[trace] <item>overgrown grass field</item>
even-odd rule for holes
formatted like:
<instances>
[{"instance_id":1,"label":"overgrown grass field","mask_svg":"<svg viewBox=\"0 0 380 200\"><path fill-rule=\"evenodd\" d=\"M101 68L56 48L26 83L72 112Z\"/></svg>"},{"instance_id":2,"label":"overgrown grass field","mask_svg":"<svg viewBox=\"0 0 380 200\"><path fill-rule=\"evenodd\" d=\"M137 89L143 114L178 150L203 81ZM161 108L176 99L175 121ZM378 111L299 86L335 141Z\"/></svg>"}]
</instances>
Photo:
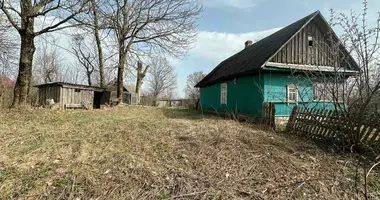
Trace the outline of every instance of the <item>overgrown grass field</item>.
<instances>
[{"instance_id":1,"label":"overgrown grass field","mask_svg":"<svg viewBox=\"0 0 380 200\"><path fill-rule=\"evenodd\" d=\"M351 199L362 198L364 172L360 168L356 174L355 160L332 152L322 150L310 142L288 135L265 131L252 125L223 119L215 116L202 117L199 113L183 110L135 107L128 107L103 110L85 111L68 111L34 110L23 112L0 110L0 199L143 199ZM369 180L369 192L374 198L379 197L378 177L374 173Z\"/></svg>"}]
</instances>

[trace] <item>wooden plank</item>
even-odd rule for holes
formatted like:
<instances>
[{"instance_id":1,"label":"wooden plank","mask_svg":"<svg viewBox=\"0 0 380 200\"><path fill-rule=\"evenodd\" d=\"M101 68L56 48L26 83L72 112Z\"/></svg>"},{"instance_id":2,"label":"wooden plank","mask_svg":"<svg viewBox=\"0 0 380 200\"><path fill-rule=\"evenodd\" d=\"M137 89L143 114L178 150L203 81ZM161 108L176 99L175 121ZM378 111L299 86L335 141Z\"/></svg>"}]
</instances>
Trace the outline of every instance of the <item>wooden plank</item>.
<instances>
[{"instance_id":1,"label":"wooden plank","mask_svg":"<svg viewBox=\"0 0 380 200\"><path fill-rule=\"evenodd\" d=\"M379 116L375 118L371 121L371 125L369 129L361 139L362 142L366 142L372 134L372 131L373 133L375 129L380 129L380 126L378 125L380 122L380 116Z\"/></svg>"},{"instance_id":2,"label":"wooden plank","mask_svg":"<svg viewBox=\"0 0 380 200\"><path fill-rule=\"evenodd\" d=\"M325 116L329 113L328 112L327 110L322 110L319 122L318 127L316 131L316 135L318 135L318 137L323 138L322 132L324 131L324 127L326 122L327 117Z\"/></svg>"},{"instance_id":3,"label":"wooden plank","mask_svg":"<svg viewBox=\"0 0 380 200\"><path fill-rule=\"evenodd\" d=\"M308 113L308 109L306 108L304 108L303 111L303 117L301 121L303 124L299 129L301 134L305 135L305 133L307 125L307 121L309 117Z\"/></svg>"},{"instance_id":4,"label":"wooden plank","mask_svg":"<svg viewBox=\"0 0 380 200\"><path fill-rule=\"evenodd\" d=\"M316 110L314 107L313 109L309 109L309 113L307 114L309 114L308 125L306 128L307 128L306 131L306 133L310 136L308 137L313 137L313 133L312 130L314 127L316 118L315 113L316 115Z\"/></svg>"},{"instance_id":5,"label":"wooden plank","mask_svg":"<svg viewBox=\"0 0 380 200\"><path fill-rule=\"evenodd\" d=\"M306 56L307 64L312 64L312 49L313 48L309 47L308 37L312 31L312 26L310 23L307 27L307 31L305 37L306 35L306 41L305 39L306 47Z\"/></svg>"},{"instance_id":6,"label":"wooden plank","mask_svg":"<svg viewBox=\"0 0 380 200\"><path fill-rule=\"evenodd\" d=\"M291 50L292 45L291 47L292 43L291 45L292 40L291 39L290 43L287 44L287 58L286 63L293 63L291 61L292 59L291 55L292 57L292 48Z\"/></svg>"},{"instance_id":7,"label":"wooden plank","mask_svg":"<svg viewBox=\"0 0 380 200\"><path fill-rule=\"evenodd\" d=\"M298 56L297 54L298 60L298 64L302 64L302 44L301 46L302 42L302 33L301 31L298 35L297 50L298 54L297 52Z\"/></svg>"},{"instance_id":8,"label":"wooden plank","mask_svg":"<svg viewBox=\"0 0 380 200\"><path fill-rule=\"evenodd\" d=\"M309 130L311 136L312 135L313 138L318 138L318 134L317 136L316 131L317 130L319 126L318 125L320 121L320 115L322 111L323 110L318 109L314 109L314 113L312 113L313 119L312 117L311 126Z\"/></svg>"},{"instance_id":9,"label":"wooden plank","mask_svg":"<svg viewBox=\"0 0 380 200\"><path fill-rule=\"evenodd\" d=\"M330 130L328 134L326 135L329 139L330 138L336 139L336 129L335 129L337 121L336 123L336 121L337 117L336 119L336 113L337 112L333 111L331 116L330 117L330 122L328 126Z\"/></svg>"},{"instance_id":10,"label":"wooden plank","mask_svg":"<svg viewBox=\"0 0 380 200\"><path fill-rule=\"evenodd\" d=\"M361 137L362 139L365 134L370 128L371 127L365 124L363 124L359 133L359 135L356 135L356 141L361 141Z\"/></svg>"},{"instance_id":11,"label":"wooden plank","mask_svg":"<svg viewBox=\"0 0 380 200\"><path fill-rule=\"evenodd\" d=\"M333 132L333 135L331 137L339 140L340 139L338 129L340 126L342 122L340 120L338 112L334 111L333 120L331 126L333 130L332 134Z\"/></svg>"},{"instance_id":12,"label":"wooden plank","mask_svg":"<svg viewBox=\"0 0 380 200\"><path fill-rule=\"evenodd\" d=\"M280 50L277 55L278 56L278 60L281 64L282 60L282 54Z\"/></svg>"},{"instance_id":13,"label":"wooden plank","mask_svg":"<svg viewBox=\"0 0 380 200\"><path fill-rule=\"evenodd\" d=\"M380 132L380 128L378 126L377 128L370 138L369 138L368 142L371 146L371 144L376 143L374 142L379 139L378 138Z\"/></svg>"},{"instance_id":14,"label":"wooden plank","mask_svg":"<svg viewBox=\"0 0 380 200\"><path fill-rule=\"evenodd\" d=\"M299 129L302 125L303 113L303 107L300 107L298 110L298 112L296 116L296 119L295 126L294 130L298 133Z\"/></svg>"},{"instance_id":15,"label":"wooden plank","mask_svg":"<svg viewBox=\"0 0 380 200\"><path fill-rule=\"evenodd\" d=\"M305 136L310 137L311 137L310 128L311 128L312 120L313 116L312 115L313 109L307 108L306 113L305 113L307 117L305 119L305 125L303 127L304 131L303 131Z\"/></svg>"},{"instance_id":16,"label":"wooden plank","mask_svg":"<svg viewBox=\"0 0 380 200\"><path fill-rule=\"evenodd\" d=\"M318 48L318 31L319 31L316 25L314 25L314 39L315 37L314 41L315 39L314 44L314 51L313 56L314 54L314 60L313 58L314 62L313 63L315 64L313 65L318 65L318 51L319 53Z\"/></svg>"},{"instance_id":17,"label":"wooden plank","mask_svg":"<svg viewBox=\"0 0 380 200\"><path fill-rule=\"evenodd\" d=\"M289 120L286 127L285 131L289 133L291 133L293 131L294 127L295 119L295 115L296 115L298 110L298 106L296 106L292 109L291 116L290 114Z\"/></svg>"},{"instance_id":18,"label":"wooden plank","mask_svg":"<svg viewBox=\"0 0 380 200\"><path fill-rule=\"evenodd\" d=\"M73 103L72 100L72 92L71 94L72 89L71 88L67 88L68 95L68 99L67 104L72 104Z\"/></svg>"},{"instance_id":19,"label":"wooden plank","mask_svg":"<svg viewBox=\"0 0 380 200\"><path fill-rule=\"evenodd\" d=\"M331 118L332 112L330 109L326 115L326 117L323 129L321 133L321 135L325 138L327 138L330 131L329 128L330 122L331 124Z\"/></svg>"},{"instance_id":20,"label":"wooden plank","mask_svg":"<svg viewBox=\"0 0 380 200\"><path fill-rule=\"evenodd\" d=\"M71 104L71 95L70 88L66 88L66 104Z\"/></svg>"},{"instance_id":21,"label":"wooden plank","mask_svg":"<svg viewBox=\"0 0 380 200\"><path fill-rule=\"evenodd\" d=\"M296 49L294 47L295 39L294 39L290 41L291 43L290 42L291 45L290 47L291 49L292 54L291 52L290 56L291 57L289 62L295 64L295 58L293 57L295 57L294 53L295 53L294 49Z\"/></svg>"},{"instance_id":22,"label":"wooden plank","mask_svg":"<svg viewBox=\"0 0 380 200\"><path fill-rule=\"evenodd\" d=\"M361 138L361 142L367 142L368 139L370 135L371 135L375 128L375 126L371 126Z\"/></svg>"},{"instance_id":23,"label":"wooden plank","mask_svg":"<svg viewBox=\"0 0 380 200\"><path fill-rule=\"evenodd\" d=\"M292 131L294 134L297 130L297 127L299 123L298 119L300 115L300 109L299 106L295 112L294 118L293 120Z\"/></svg>"}]
</instances>

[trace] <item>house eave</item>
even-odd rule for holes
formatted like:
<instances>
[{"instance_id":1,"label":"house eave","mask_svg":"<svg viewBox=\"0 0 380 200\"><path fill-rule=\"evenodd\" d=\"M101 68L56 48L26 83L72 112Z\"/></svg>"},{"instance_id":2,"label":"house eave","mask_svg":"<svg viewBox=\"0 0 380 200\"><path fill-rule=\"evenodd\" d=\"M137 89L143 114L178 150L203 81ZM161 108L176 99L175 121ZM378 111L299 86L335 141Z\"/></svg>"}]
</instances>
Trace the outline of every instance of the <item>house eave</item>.
<instances>
[{"instance_id":1,"label":"house eave","mask_svg":"<svg viewBox=\"0 0 380 200\"><path fill-rule=\"evenodd\" d=\"M257 69L253 70L250 70L252 71L236 74L229 76L223 77L213 81L205 83L200 82L196 85L194 86L197 88L202 88L210 86L215 84L220 83L224 81L233 80L235 78L243 77L257 74L260 70L261 69Z\"/></svg>"},{"instance_id":2,"label":"house eave","mask_svg":"<svg viewBox=\"0 0 380 200\"><path fill-rule=\"evenodd\" d=\"M265 66L262 68L265 70L284 70L289 71L310 72L329 73L337 73L352 76L356 75L358 72L353 70L349 70L344 68L340 68L338 69L334 67L330 66L321 66L313 65L293 64L281 63L271 62L267 62Z\"/></svg>"}]
</instances>

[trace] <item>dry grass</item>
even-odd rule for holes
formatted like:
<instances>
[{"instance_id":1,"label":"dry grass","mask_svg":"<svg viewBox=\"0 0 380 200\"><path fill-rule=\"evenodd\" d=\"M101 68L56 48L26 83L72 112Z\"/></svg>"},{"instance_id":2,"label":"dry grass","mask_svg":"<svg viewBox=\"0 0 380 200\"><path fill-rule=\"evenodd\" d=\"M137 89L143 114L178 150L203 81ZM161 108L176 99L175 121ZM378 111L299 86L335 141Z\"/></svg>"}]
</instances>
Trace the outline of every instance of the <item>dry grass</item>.
<instances>
[{"instance_id":1,"label":"dry grass","mask_svg":"<svg viewBox=\"0 0 380 200\"><path fill-rule=\"evenodd\" d=\"M107 110L87 111L57 111L37 110L20 113L13 111L0 112L0 199L16 198L35 199L206 199L348 199L363 198L356 192L354 160L322 151L312 144L293 137L262 131L252 126L209 116L202 120L199 114L186 111L149 108L128 107ZM380 187L375 181L370 181L370 191L372 196L379 195ZM362 181L359 185L359 194L362 187Z\"/></svg>"}]
</instances>

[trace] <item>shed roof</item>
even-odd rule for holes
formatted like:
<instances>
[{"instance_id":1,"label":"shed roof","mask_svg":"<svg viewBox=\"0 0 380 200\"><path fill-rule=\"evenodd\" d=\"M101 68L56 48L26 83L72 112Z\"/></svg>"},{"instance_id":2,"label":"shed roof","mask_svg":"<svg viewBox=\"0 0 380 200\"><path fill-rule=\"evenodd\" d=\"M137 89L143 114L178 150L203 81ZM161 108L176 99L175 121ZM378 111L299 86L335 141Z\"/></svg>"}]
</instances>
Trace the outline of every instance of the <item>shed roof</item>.
<instances>
[{"instance_id":1,"label":"shed roof","mask_svg":"<svg viewBox=\"0 0 380 200\"><path fill-rule=\"evenodd\" d=\"M107 87L108 90L112 91L116 91L117 89L117 79L114 80L109 82L106 87ZM130 93L131 93L125 86L124 84L123 86L123 92Z\"/></svg>"},{"instance_id":2,"label":"shed roof","mask_svg":"<svg viewBox=\"0 0 380 200\"><path fill-rule=\"evenodd\" d=\"M47 83L33 86L38 88L45 87L57 86L69 88L74 88L87 89L97 91L103 91L108 89L106 88L98 87L94 86L90 86L86 85L78 84L63 82L50 82L52 83Z\"/></svg>"},{"instance_id":3,"label":"shed roof","mask_svg":"<svg viewBox=\"0 0 380 200\"><path fill-rule=\"evenodd\" d=\"M312 20L318 16L318 20L322 22L321 24L327 28L329 28L329 26L321 14L319 10L291 24L255 43L251 45L227 59L222 62L215 68L194 87L205 87L214 83L235 77L243 75L247 75L251 73L254 73L262 68L269 59L278 51L295 35ZM349 54L350 62L354 62L353 65L358 66Z\"/></svg>"}]
</instances>

